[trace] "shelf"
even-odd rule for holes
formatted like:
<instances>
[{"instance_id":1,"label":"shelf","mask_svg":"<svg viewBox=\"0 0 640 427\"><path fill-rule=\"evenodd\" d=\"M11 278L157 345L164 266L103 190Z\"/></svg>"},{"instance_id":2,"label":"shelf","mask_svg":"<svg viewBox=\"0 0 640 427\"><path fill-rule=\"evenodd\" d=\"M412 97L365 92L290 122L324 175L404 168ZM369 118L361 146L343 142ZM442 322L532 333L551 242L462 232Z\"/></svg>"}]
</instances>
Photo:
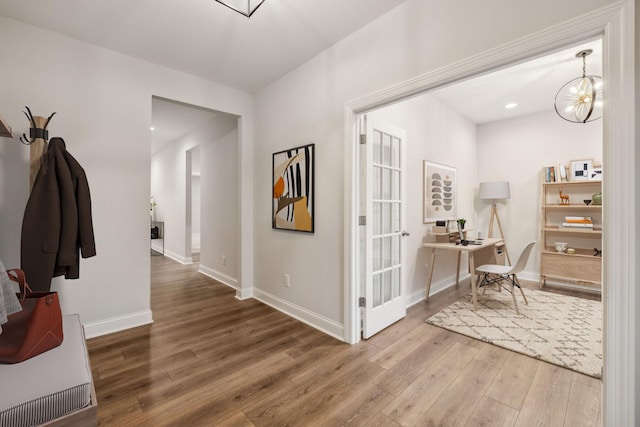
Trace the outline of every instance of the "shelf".
<instances>
[{"instance_id":1,"label":"shelf","mask_svg":"<svg viewBox=\"0 0 640 427\"><path fill-rule=\"evenodd\" d=\"M597 185L601 185L603 181L592 181L586 180L584 181L576 181L554 182L544 182L543 185L548 186L576 186Z\"/></svg>"},{"instance_id":2,"label":"shelf","mask_svg":"<svg viewBox=\"0 0 640 427\"><path fill-rule=\"evenodd\" d=\"M598 227L591 229L569 228L562 228L558 226L548 226L543 229L546 232L561 233L574 234L578 234L600 236L602 235L602 229Z\"/></svg>"},{"instance_id":3,"label":"shelf","mask_svg":"<svg viewBox=\"0 0 640 427\"><path fill-rule=\"evenodd\" d=\"M0 137L4 137L13 138L12 133L11 127L0 117Z\"/></svg>"},{"instance_id":4,"label":"shelf","mask_svg":"<svg viewBox=\"0 0 640 427\"><path fill-rule=\"evenodd\" d=\"M550 209L559 209L584 210L599 211L602 209L602 205L595 205L591 204L587 206L588 205L582 204L545 204L543 208Z\"/></svg>"},{"instance_id":5,"label":"shelf","mask_svg":"<svg viewBox=\"0 0 640 427\"><path fill-rule=\"evenodd\" d=\"M546 253L560 256L573 257L587 257L591 258L594 257L593 249L574 248L576 250L576 254L572 254L557 252L554 247L546 246L542 251L542 253Z\"/></svg>"},{"instance_id":6,"label":"shelf","mask_svg":"<svg viewBox=\"0 0 640 427\"><path fill-rule=\"evenodd\" d=\"M601 290L602 266L602 257L594 255L594 248L602 249L602 218L603 212L602 205L584 204L583 200L592 199L595 193L600 193L602 188L602 181L579 181L551 182L542 182L541 206L540 269L540 285L544 286L548 277L560 282L568 282L582 286ZM562 227L568 216L591 217L596 227ZM554 241L568 242L568 246L575 249L575 253L569 254L555 251ZM566 204L561 203L561 197L570 202Z\"/></svg>"}]
</instances>

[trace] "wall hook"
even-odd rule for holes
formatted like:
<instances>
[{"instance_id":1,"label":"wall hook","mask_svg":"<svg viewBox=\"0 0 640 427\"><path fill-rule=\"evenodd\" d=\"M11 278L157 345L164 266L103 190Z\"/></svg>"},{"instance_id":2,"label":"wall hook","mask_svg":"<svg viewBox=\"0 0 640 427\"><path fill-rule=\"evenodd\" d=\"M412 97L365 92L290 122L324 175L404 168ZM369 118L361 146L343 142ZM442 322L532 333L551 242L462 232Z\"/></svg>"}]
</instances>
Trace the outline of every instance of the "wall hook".
<instances>
[{"instance_id":1,"label":"wall hook","mask_svg":"<svg viewBox=\"0 0 640 427\"><path fill-rule=\"evenodd\" d=\"M28 139L25 133L20 138L21 143L28 145L32 144L36 139L43 139L46 143L48 140L48 132L47 127L50 121L56 112L52 113L46 120L44 124L41 128L36 125L34 117L30 111L29 107L25 106L27 111L24 113L31 125L30 130L30 136Z\"/></svg>"}]
</instances>

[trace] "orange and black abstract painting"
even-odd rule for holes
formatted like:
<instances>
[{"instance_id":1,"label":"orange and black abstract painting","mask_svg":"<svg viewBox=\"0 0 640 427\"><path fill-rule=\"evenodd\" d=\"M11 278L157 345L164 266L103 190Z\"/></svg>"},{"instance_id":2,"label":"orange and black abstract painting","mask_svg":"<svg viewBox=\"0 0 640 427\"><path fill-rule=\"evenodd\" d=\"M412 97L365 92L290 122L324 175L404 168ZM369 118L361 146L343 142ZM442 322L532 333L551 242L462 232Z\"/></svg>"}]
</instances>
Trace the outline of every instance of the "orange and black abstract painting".
<instances>
[{"instance_id":1,"label":"orange and black abstract painting","mask_svg":"<svg viewBox=\"0 0 640 427\"><path fill-rule=\"evenodd\" d=\"M315 144L310 144L279 152L273 154L273 176L272 189L273 205L272 228L314 233L314 202Z\"/></svg>"}]
</instances>

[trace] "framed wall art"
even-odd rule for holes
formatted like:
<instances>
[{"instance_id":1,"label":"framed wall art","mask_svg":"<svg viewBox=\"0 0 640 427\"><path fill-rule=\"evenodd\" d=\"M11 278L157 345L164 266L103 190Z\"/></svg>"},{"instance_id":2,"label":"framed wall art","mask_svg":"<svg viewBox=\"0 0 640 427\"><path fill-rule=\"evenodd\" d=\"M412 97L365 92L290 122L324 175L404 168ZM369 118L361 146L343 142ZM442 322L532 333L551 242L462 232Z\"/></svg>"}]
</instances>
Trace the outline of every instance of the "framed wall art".
<instances>
[{"instance_id":1,"label":"framed wall art","mask_svg":"<svg viewBox=\"0 0 640 427\"><path fill-rule=\"evenodd\" d=\"M456 211L457 205L456 201L457 193L456 181L457 175L457 169L453 167L425 160L423 163L423 222L428 223L440 220L451 220L456 219Z\"/></svg>"},{"instance_id":2,"label":"framed wall art","mask_svg":"<svg viewBox=\"0 0 640 427\"><path fill-rule=\"evenodd\" d=\"M602 167L594 167L591 169L589 169L588 174L588 179L591 181L602 181Z\"/></svg>"},{"instance_id":3,"label":"framed wall art","mask_svg":"<svg viewBox=\"0 0 640 427\"><path fill-rule=\"evenodd\" d=\"M315 164L315 143L298 147L274 153L272 157L272 228L277 229L314 233L314 218L315 212L314 208L315 198L314 186Z\"/></svg>"},{"instance_id":4,"label":"framed wall art","mask_svg":"<svg viewBox=\"0 0 640 427\"><path fill-rule=\"evenodd\" d=\"M570 166L570 181L576 181L587 180L589 179L589 175L588 171L593 168L592 163L594 162L590 159L585 160L581 160L571 161Z\"/></svg>"}]
</instances>

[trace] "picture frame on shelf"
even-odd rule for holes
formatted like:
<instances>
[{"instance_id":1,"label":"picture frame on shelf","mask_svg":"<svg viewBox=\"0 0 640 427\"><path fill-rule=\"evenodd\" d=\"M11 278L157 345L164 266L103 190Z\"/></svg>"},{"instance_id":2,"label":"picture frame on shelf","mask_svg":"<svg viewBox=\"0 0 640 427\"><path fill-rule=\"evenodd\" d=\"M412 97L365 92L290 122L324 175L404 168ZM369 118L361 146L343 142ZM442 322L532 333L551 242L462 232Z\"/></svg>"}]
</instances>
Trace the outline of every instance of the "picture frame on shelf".
<instances>
[{"instance_id":1,"label":"picture frame on shelf","mask_svg":"<svg viewBox=\"0 0 640 427\"><path fill-rule=\"evenodd\" d=\"M593 160L589 159L583 160L575 160L570 162L570 181L585 181L589 179L589 170L593 168Z\"/></svg>"},{"instance_id":2,"label":"picture frame on shelf","mask_svg":"<svg viewBox=\"0 0 640 427\"><path fill-rule=\"evenodd\" d=\"M602 167L594 167L588 171L588 180L591 181L602 181Z\"/></svg>"},{"instance_id":3,"label":"picture frame on shelf","mask_svg":"<svg viewBox=\"0 0 640 427\"><path fill-rule=\"evenodd\" d=\"M457 168L430 161L424 159L423 164L423 223L431 223L440 220L453 220L457 218Z\"/></svg>"}]
</instances>

